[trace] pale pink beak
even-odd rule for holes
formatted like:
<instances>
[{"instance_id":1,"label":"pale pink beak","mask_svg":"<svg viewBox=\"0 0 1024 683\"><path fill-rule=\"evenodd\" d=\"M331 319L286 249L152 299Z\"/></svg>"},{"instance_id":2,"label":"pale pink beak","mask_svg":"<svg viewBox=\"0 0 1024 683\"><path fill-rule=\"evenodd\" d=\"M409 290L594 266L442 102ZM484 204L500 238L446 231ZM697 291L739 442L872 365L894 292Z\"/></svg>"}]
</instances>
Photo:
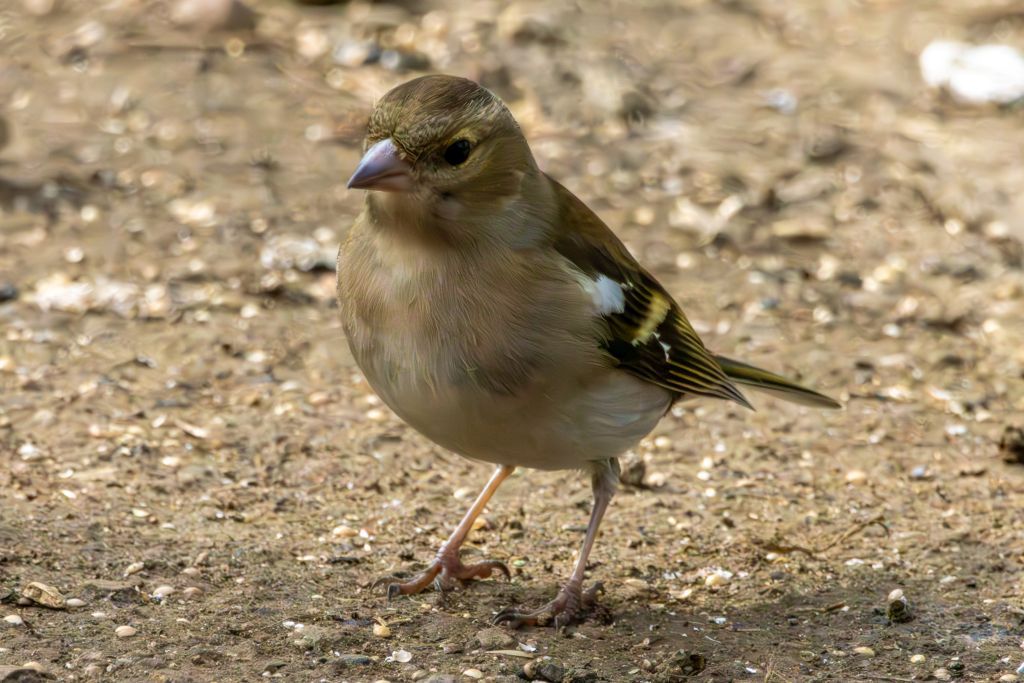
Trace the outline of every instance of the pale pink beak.
<instances>
[{"instance_id":1,"label":"pale pink beak","mask_svg":"<svg viewBox=\"0 0 1024 683\"><path fill-rule=\"evenodd\" d=\"M412 190L413 184L410 165L400 157L397 147L391 139L387 138L376 143L367 150L347 184L348 189L361 189L391 192L406 192Z\"/></svg>"}]
</instances>

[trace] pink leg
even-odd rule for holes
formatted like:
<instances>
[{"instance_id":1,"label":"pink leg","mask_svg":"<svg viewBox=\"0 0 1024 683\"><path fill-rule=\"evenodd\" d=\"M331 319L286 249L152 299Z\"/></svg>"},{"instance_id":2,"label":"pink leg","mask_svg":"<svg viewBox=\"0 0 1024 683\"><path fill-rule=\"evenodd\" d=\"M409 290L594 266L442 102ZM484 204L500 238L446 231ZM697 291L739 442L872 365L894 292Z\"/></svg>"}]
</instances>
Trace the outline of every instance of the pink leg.
<instances>
[{"instance_id":1,"label":"pink leg","mask_svg":"<svg viewBox=\"0 0 1024 683\"><path fill-rule=\"evenodd\" d=\"M459 554L460 548L472 528L473 524L503 481L514 471L516 467L503 465L498 467L459 524L439 550L435 559L428 568L408 581L400 582L394 577L385 577L375 582L372 586L387 585L387 595L389 599L399 595L406 595L419 593L432 584L436 584L440 590L451 585L453 581L466 582L472 579L482 579L490 577L494 572L501 572L510 578L510 572L504 563L492 559L468 565L462 563Z\"/></svg>"},{"instance_id":2,"label":"pink leg","mask_svg":"<svg viewBox=\"0 0 1024 683\"><path fill-rule=\"evenodd\" d=\"M602 589L601 583L597 583L586 591L582 588L587 561L594 544L601 521L614 494L618 479L619 469L616 459L594 465L596 469L593 476L594 505L582 547L570 578L561 588L556 598L537 610L525 612L507 608L498 613L493 620L495 624L505 624L512 628L552 624L557 628L578 620L595 604L597 595Z\"/></svg>"}]
</instances>

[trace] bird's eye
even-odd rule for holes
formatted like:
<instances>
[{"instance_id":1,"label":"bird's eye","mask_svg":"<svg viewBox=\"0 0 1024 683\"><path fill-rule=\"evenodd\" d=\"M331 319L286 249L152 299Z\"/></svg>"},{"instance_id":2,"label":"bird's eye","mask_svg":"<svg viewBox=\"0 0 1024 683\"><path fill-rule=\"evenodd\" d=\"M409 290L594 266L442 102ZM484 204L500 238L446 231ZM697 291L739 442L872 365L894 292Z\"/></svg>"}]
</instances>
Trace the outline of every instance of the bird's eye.
<instances>
[{"instance_id":1,"label":"bird's eye","mask_svg":"<svg viewBox=\"0 0 1024 683\"><path fill-rule=\"evenodd\" d=\"M467 160L470 154L472 147L471 143L467 140L463 139L459 139L452 143L444 152L443 156L446 162L453 166L459 166Z\"/></svg>"}]
</instances>

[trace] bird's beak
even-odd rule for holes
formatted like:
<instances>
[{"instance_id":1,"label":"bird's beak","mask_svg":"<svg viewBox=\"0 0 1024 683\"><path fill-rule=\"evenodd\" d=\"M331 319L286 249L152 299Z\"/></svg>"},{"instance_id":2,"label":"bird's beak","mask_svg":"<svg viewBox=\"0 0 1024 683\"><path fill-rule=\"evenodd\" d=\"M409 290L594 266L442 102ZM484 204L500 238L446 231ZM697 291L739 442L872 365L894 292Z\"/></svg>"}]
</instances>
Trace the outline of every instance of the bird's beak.
<instances>
[{"instance_id":1,"label":"bird's beak","mask_svg":"<svg viewBox=\"0 0 1024 683\"><path fill-rule=\"evenodd\" d=\"M376 143L367 150L347 184L348 189L361 189L394 192L406 192L411 190L413 186L410 165L400 157L397 147L391 139L387 138Z\"/></svg>"}]
</instances>

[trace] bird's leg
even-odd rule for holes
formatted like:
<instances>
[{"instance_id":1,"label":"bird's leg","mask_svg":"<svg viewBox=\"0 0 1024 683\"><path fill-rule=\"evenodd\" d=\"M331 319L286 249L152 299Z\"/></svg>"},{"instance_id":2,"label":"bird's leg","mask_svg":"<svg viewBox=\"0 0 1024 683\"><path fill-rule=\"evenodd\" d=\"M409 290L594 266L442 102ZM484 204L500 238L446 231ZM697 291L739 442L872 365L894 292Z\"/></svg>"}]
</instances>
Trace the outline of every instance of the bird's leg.
<instances>
[{"instance_id":1,"label":"bird's leg","mask_svg":"<svg viewBox=\"0 0 1024 683\"><path fill-rule=\"evenodd\" d=\"M387 585L387 598L418 593L432 584L436 585L439 590L443 590L451 585L453 581L466 582L472 579L484 579L496 572L504 573L506 577L510 577L510 572L504 563L494 560L487 560L467 565L462 563L459 553L460 548L471 529L473 524L503 481L515 470L514 466L501 465L497 468L460 523L441 547L431 565L408 581L403 582L394 577L386 577L374 582L373 587Z\"/></svg>"},{"instance_id":2,"label":"bird's leg","mask_svg":"<svg viewBox=\"0 0 1024 683\"><path fill-rule=\"evenodd\" d=\"M495 616L493 622L514 628L552 624L556 629L577 621L593 607L602 588L599 581L584 592L583 581L588 558L594 544L601 521L615 492L619 474L619 466L616 458L599 463L592 476L594 503L584 541L571 576L553 600L537 610L522 612L509 608L504 609Z\"/></svg>"}]
</instances>

